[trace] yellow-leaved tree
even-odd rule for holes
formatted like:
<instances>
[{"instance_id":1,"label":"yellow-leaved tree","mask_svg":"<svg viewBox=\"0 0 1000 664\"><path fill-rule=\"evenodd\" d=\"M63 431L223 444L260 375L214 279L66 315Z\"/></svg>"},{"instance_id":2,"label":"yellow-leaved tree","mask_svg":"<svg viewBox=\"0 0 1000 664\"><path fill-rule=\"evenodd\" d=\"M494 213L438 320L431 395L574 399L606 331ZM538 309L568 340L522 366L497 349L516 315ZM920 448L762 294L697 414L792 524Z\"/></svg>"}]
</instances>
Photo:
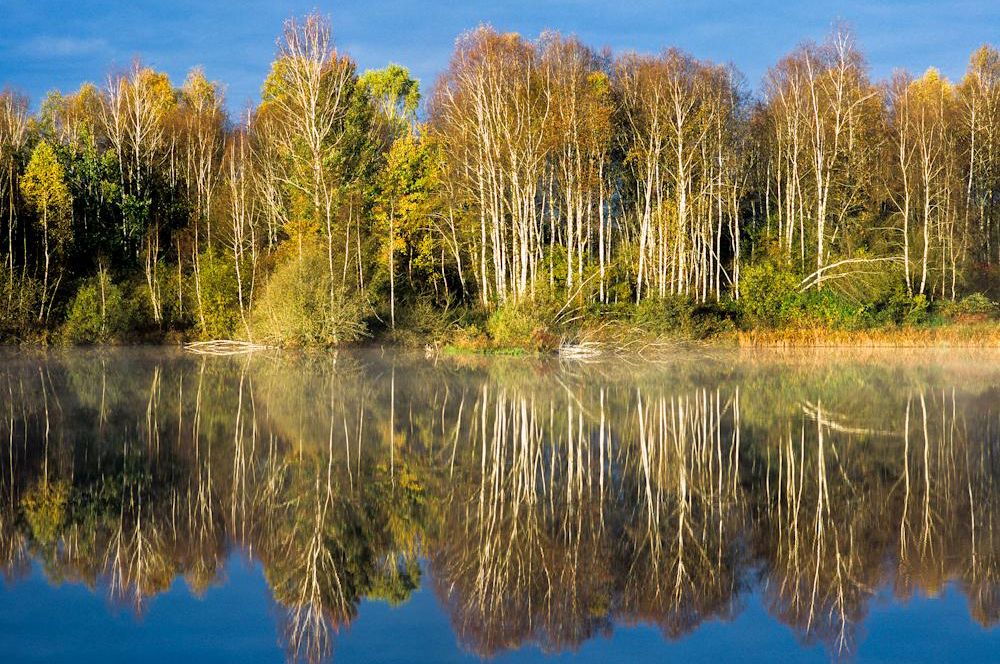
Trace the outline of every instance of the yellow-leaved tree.
<instances>
[{"instance_id":1,"label":"yellow-leaved tree","mask_svg":"<svg viewBox=\"0 0 1000 664\"><path fill-rule=\"evenodd\" d=\"M21 191L26 202L36 213L38 222L41 227L43 236L44 260L43 285L38 319L40 323L51 308L51 298L48 291L51 258L53 251L61 253L63 247L71 235L70 223L72 200L66 181L64 169L51 145L43 139L35 148L20 183Z\"/></svg>"}]
</instances>

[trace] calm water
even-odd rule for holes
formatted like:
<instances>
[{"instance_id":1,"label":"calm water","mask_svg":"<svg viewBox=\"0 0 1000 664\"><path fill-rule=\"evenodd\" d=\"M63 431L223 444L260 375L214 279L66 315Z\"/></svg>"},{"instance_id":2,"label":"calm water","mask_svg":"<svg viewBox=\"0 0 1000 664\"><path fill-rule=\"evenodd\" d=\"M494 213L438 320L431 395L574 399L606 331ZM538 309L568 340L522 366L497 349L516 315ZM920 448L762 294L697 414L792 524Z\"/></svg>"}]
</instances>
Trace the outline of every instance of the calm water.
<instances>
[{"instance_id":1,"label":"calm water","mask_svg":"<svg viewBox=\"0 0 1000 664\"><path fill-rule=\"evenodd\" d=\"M433 362L419 356L372 351L315 356L200 357L173 351L142 349L38 354L8 351L0 355L0 655L2 661L334 661L338 662L495 661L1000 661L1000 354L989 351L690 355L659 363L618 360L585 364L516 359L448 358Z\"/></svg>"}]
</instances>

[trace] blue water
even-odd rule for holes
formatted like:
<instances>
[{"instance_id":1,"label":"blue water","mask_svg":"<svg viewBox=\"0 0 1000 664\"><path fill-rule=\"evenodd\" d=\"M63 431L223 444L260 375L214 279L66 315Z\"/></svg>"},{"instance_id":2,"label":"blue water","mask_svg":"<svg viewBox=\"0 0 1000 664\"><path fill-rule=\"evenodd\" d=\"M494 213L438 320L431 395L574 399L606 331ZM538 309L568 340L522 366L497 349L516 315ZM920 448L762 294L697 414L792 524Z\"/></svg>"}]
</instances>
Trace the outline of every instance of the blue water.
<instances>
[{"instance_id":1,"label":"blue water","mask_svg":"<svg viewBox=\"0 0 1000 664\"><path fill-rule=\"evenodd\" d=\"M277 617L261 567L234 553L227 561L223 577L200 597L193 594L182 579L175 580L170 590L150 599L141 615L110 604L103 596L78 583L50 584L36 563L26 578L5 582L0 598L0 651L9 662L133 662L166 663L206 661L281 662L286 654L277 639ZM493 661L506 663L549 662L827 662L831 654L820 644L804 644L790 629L766 614L758 593L748 593L733 621L710 620L679 641L668 641L656 628L648 626L616 626L611 637L595 636L571 652L545 653L533 645L499 655ZM980 628L971 618L962 593L950 584L938 598L917 597L899 603L883 592L874 600L852 660L861 662L1000 662L1000 630ZM335 635L333 657L334 662L384 663L425 662L455 663L481 661L474 655L462 650L428 582L424 584L403 604L394 608L382 601L363 601L355 621Z\"/></svg>"}]
</instances>

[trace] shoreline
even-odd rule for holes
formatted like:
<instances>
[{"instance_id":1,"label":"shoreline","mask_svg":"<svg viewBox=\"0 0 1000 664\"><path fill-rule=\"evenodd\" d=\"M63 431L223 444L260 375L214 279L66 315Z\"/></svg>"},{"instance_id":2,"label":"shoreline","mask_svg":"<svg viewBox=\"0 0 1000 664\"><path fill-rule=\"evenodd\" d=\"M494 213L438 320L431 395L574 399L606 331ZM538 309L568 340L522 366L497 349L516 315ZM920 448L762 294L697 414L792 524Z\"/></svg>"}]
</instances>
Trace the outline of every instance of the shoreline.
<instances>
[{"instance_id":1,"label":"shoreline","mask_svg":"<svg viewBox=\"0 0 1000 664\"><path fill-rule=\"evenodd\" d=\"M269 346L238 339L207 340L169 335L162 339L116 343L80 344L50 343L38 340L11 344L0 344L1 348L44 351L92 348L171 348L209 355L226 355L273 350L308 353L343 350L389 349L422 352L429 356L456 355L554 357L565 359L586 359L597 356L649 356L696 350L821 349L973 349L1000 350L1000 321L956 323L927 327L878 328L865 330L842 330L823 328L758 329L729 331L701 337L682 334L658 334L636 327L609 334L581 328L545 347L536 347L529 338L523 344L497 345L481 335L470 342L468 335L453 333L438 339L417 337L400 340L384 334L341 345Z\"/></svg>"},{"instance_id":2,"label":"shoreline","mask_svg":"<svg viewBox=\"0 0 1000 664\"><path fill-rule=\"evenodd\" d=\"M505 347L473 346L460 343L442 343L439 350L446 353L500 355L523 354L571 356L578 354L586 356L598 352L607 355L645 355L682 350L819 349L866 349L870 348L899 349L1000 349L1000 321L957 322L927 327L891 327L860 330L843 330L818 327L804 328L733 330L700 336L678 333L659 334L637 327L628 328L612 334L600 334L586 328L574 331L560 343L551 348L535 349L528 345ZM565 340L575 337L574 341Z\"/></svg>"}]
</instances>

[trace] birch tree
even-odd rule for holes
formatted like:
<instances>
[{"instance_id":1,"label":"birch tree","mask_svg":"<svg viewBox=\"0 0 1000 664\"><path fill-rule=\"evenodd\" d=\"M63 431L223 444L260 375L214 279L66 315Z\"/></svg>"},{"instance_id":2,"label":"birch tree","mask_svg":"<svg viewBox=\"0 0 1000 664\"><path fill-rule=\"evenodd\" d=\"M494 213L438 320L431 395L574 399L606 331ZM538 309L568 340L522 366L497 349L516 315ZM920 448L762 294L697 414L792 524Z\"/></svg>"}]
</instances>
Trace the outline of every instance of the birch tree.
<instances>
[{"instance_id":1,"label":"birch tree","mask_svg":"<svg viewBox=\"0 0 1000 664\"><path fill-rule=\"evenodd\" d=\"M20 183L21 192L29 205L36 211L42 231L44 261L42 290L38 321L42 322L51 306L50 301L54 294L49 294L49 281L53 252L60 252L65 242L70 240L68 222L70 216L72 200L65 179L65 173L51 145L43 140L35 148Z\"/></svg>"}]
</instances>

